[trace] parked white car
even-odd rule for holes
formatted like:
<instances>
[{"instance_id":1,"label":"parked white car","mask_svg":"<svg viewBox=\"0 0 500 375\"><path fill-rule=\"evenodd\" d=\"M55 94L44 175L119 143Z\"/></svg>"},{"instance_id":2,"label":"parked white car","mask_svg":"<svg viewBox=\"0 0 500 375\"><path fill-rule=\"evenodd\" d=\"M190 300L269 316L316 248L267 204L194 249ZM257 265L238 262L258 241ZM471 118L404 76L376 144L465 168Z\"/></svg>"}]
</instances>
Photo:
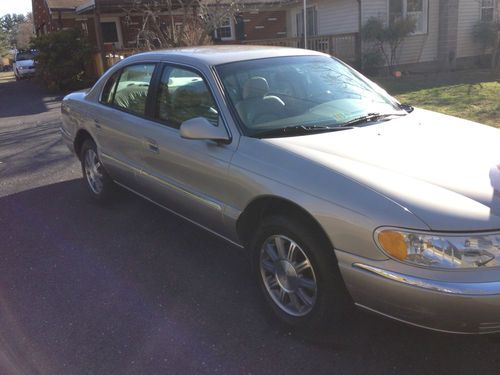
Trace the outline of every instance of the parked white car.
<instances>
[{"instance_id":1,"label":"parked white car","mask_svg":"<svg viewBox=\"0 0 500 375\"><path fill-rule=\"evenodd\" d=\"M28 77L33 76L35 72L35 64L34 60L36 53L32 51L22 52L16 52L15 59L13 65L13 69L17 80Z\"/></svg>"}]
</instances>

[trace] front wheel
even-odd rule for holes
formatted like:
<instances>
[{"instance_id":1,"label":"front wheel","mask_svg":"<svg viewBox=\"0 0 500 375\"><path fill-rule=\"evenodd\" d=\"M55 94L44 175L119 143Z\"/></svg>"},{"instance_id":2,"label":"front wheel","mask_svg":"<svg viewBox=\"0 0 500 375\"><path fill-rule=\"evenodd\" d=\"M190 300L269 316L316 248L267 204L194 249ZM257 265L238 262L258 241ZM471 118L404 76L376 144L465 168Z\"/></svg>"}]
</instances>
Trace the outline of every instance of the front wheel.
<instances>
[{"instance_id":1,"label":"front wheel","mask_svg":"<svg viewBox=\"0 0 500 375\"><path fill-rule=\"evenodd\" d=\"M285 324L299 328L320 328L326 325L332 326L342 321L344 315L351 306L350 300L339 271L333 249L312 226L298 219L281 216L273 216L264 219L252 241L253 261L259 284L267 303L276 317Z\"/></svg>"},{"instance_id":2,"label":"front wheel","mask_svg":"<svg viewBox=\"0 0 500 375\"><path fill-rule=\"evenodd\" d=\"M84 180L87 190L92 198L99 201L103 201L108 200L114 188L114 183L105 170L103 165L98 156L97 147L94 141L90 139L87 139L82 146L80 157Z\"/></svg>"}]
</instances>

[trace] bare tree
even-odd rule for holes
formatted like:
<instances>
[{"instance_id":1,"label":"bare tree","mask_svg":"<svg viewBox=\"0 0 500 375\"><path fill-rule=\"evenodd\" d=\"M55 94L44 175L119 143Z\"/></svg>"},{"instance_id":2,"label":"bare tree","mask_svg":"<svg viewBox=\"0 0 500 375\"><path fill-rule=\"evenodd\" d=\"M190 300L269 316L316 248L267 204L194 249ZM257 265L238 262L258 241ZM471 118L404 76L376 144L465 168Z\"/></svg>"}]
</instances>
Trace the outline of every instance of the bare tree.
<instances>
[{"instance_id":1,"label":"bare tree","mask_svg":"<svg viewBox=\"0 0 500 375\"><path fill-rule=\"evenodd\" d=\"M17 49L25 49L29 48L30 41L34 36L34 31L33 33L34 28L32 14L28 13L26 17L24 22L18 24L15 37Z\"/></svg>"},{"instance_id":2,"label":"bare tree","mask_svg":"<svg viewBox=\"0 0 500 375\"><path fill-rule=\"evenodd\" d=\"M0 30L0 58L6 56L9 52L10 46L8 41L8 37L7 35L4 31Z\"/></svg>"},{"instance_id":3,"label":"bare tree","mask_svg":"<svg viewBox=\"0 0 500 375\"><path fill-rule=\"evenodd\" d=\"M226 22L228 18L234 18L239 9L241 0L132 0L131 6L123 9L127 14L126 18L129 24L134 17L140 17L141 21L137 36L137 48L151 50L161 48L202 45L211 44L214 31Z\"/></svg>"}]
</instances>

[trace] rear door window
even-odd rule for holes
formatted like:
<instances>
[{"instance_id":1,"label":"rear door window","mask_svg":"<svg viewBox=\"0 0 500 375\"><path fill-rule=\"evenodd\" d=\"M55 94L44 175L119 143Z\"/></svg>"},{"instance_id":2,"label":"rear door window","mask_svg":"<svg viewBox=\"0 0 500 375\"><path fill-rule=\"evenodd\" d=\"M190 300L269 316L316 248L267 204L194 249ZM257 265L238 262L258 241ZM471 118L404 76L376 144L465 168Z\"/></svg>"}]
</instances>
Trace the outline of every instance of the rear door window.
<instances>
[{"instance_id":1,"label":"rear door window","mask_svg":"<svg viewBox=\"0 0 500 375\"><path fill-rule=\"evenodd\" d=\"M145 115L148 93L155 66L152 62L147 64L138 64L127 67L123 69L117 82L112 84L108 92L115 94L108 95L107 98L114 106L122 109L128 112L142 116ZM103 95L106 93L106 86Z\"/></svg>"}]
</instances>

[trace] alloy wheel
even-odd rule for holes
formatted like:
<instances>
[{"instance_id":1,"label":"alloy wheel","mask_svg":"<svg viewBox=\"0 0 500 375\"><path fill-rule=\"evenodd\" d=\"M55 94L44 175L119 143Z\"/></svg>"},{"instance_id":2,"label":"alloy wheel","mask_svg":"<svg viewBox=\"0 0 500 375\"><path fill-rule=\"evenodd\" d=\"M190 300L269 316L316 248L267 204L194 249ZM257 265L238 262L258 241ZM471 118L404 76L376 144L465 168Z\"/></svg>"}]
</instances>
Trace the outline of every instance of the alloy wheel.
<instances>
[{"instance_id":1,"label":"alloy wheel","mask_svg":"<svg viewBox=\"0 0 500 375\"><path fill-rule=\"evenodd\" d=\"M102 165L98 158L96 152L92 149L88 149L85 154L84 163L85 170L85 174L88 184L90 188L94 194L98 195L102 192L103 188L103 180Z\"/></svg>"},{"instance_id":2,"label":"alloy wheel","mask_svg":"<svg viewBox=\"0 0 500 375\"><path fill-rule=\"evenodd\" d=\"M311 261L301 247L294 240L282 235L273 235L264 241L260 254L260 273L266 289L272 299L281 310L290 315L297 317L301 317L306 315L311 312L316 302L318 287L313 267Z\"/></svg>"}]
</instances>

